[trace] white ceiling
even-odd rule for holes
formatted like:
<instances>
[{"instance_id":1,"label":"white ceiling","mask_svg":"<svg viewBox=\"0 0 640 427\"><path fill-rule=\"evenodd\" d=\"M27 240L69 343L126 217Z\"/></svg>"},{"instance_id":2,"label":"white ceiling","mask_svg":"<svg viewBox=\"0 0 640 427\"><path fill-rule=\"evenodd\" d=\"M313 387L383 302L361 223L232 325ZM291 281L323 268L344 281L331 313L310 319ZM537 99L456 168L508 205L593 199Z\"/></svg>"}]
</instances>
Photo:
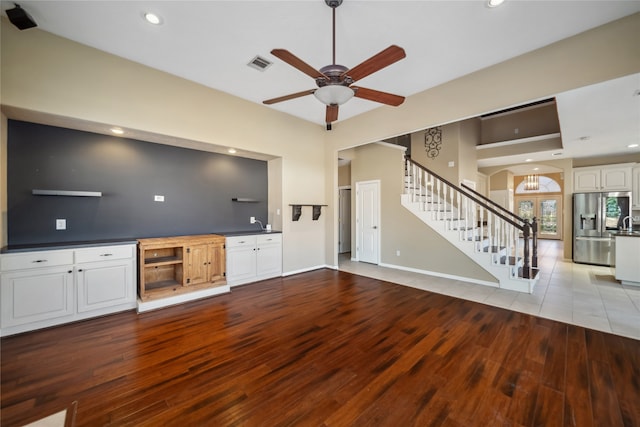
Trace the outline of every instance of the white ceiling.
<instances>
[{"instance_id":1,"label":"white ceiling","mask_svg":"<svg viewBox=\"0 0 640 427\"><path fill-rule=\"evenodd\" d=\"M20 4L34 19L41 29L254 102L315 88L314 80L270 54L273 48L285 48L317 69L331 63L331 9L321 0L274 1L270 0L196 1L44 1L21 0ZM367 1L346 0L337 9L336 62L351 68L392 44L404 47L406 58L359 81L358 86L409 96L456 78L639 11L640 1L538 1L508 0L498 8L488 8L484 0L462 1ZM630 98L633 91L640 89L640 74L618 83L612 82L615 91L607 86L588 88L557 96L563 137L567 139L566 156L602 154L604 144L608 154L614 154L614 145L639 140L639 97ZM313 123L324 124L325 109L312 95L268 106ZM340 121L375 108L394 108L355 98L340 107ZM598 137L623 116L629 132L612 134L603 143ZM274 64L263 72L246 66L257 55L269 59ZM163 24L155 27L142 19L146 11L160 14ZM592 139L579 145L572 140L588 134ZM2 1L2 11L13 7L13 2ZM616 114L618 104L627 111Z\"/></svg>"}]
</instances>

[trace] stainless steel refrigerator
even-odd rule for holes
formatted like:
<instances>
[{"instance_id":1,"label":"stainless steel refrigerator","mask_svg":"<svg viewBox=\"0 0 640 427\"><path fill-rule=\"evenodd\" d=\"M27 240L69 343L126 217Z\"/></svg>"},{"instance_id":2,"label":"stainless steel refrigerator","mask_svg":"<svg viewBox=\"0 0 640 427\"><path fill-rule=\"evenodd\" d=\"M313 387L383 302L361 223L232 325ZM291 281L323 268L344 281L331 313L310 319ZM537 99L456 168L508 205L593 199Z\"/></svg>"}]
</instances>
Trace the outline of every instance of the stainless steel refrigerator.
<instances>
[{"instance_id":1,"label":"stainless steel refrigerator","mask_svg":"<svg viewBox=\"0 0 640 427\"><path fill-rule=\"evenodd\" d=\"M629 219L625 220L630 214L631 198L631 192L605 192L601 193L574 193L573 198L573 258L574 262L598 265L615 266L615 238L611 236L611 232L627 227Z\"/></svg>"}]
</instances>

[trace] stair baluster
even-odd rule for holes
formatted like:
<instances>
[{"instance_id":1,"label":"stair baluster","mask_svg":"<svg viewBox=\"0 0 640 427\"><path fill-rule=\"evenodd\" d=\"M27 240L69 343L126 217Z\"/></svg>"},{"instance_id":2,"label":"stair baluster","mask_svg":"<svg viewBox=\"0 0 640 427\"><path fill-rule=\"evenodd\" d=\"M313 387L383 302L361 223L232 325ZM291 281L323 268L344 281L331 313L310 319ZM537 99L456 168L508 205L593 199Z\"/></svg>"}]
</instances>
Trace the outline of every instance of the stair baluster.
<instances>
[{"instance_id":1,"label":"stair baluster","mask_svg":"<svg viewBox=\"0 0 640 427\"><path fill-rule=\"evenodd\" d=\"M516 281L520 277L537 280L537 220L527 221L506 210L464 184L458 187L407 157L405 164L405 192L408 198L420 212L424 212L433 221L441 222L439 234L449 234L456 237L456 242L471 241L474 254L487 253L489 264L505 268L508 277ZM530 282L526 291L532 292L534 282ZM508 288L520 290L519 286L506 284Z\"/></svg>"}]
</instances>

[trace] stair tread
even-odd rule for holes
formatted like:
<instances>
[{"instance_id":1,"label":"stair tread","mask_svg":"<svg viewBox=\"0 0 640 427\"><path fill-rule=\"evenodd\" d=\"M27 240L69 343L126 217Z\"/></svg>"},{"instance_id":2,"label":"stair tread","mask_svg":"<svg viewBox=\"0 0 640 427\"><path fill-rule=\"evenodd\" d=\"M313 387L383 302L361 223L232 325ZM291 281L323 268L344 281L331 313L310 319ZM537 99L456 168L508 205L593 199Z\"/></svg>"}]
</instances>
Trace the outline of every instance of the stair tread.
<instances>
[{"instance_id":1,"label":"stair tread","mask_svg":"<svg viewBox=\"0 0 640 427\"><path fill-rule=\"evenodd\" d=\"M530 279L536 279L540 271L538 268L530 268L531 273L531 277L527 278ZM523 267L520 267L518 270L518 277L521 278L525 278L523 274Z\"/></svg>"},{"instance_id":2,"label":"stair tread","mask_svg":"<svg viewBox=\"0 0 640 427\"><path fill-rule=\"evenodd\" d=\"M516 257L512 256L506 257L508 256L502 256L499 263L505 265L508 257L509 264L507 265L515 265L522 260L522 257Z\"/></svg>"}]
</instances>

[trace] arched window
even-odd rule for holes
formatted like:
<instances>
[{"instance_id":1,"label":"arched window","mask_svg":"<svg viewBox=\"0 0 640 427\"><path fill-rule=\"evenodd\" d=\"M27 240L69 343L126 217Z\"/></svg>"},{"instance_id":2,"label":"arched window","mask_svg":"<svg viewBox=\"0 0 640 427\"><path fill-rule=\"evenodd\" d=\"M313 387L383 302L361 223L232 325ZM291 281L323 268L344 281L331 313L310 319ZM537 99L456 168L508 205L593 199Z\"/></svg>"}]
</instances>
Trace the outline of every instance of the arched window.
<instances>
[{"instance_id":1,"label":"arched window","mask_svg":"<svg viewBox=\"0 0 640 427\"><path fill-rule=\"evenodd\" d=\"M543 175L539 175L539 189L535 190L525 190L525 180L521 181L516 188L515 193L518 194L546 193L557 193L561 192L561 188L559 184L553 179Z\"/></svg>"}]
</instances>

